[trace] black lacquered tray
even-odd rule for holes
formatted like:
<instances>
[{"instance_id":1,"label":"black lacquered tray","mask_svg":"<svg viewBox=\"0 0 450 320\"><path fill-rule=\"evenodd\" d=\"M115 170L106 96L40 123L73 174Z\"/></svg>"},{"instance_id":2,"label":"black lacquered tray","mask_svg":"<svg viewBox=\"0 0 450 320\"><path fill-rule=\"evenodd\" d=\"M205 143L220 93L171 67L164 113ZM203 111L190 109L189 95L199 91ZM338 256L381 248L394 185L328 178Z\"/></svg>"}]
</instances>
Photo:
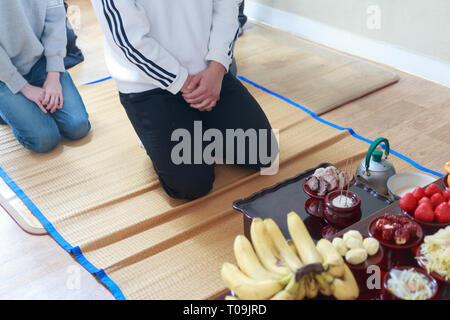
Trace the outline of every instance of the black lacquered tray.
<instances>
[{"instance_id":1,"label":"black lacquered tray","mask_svg":"<svg viewBox=\"0 0 450 320\"><path fill-rule=\"evenodd\" d=\"M287 228L287 222L286 215L291 211L295 211L301 217L308 229L313 239L318 240L322 238L322 229L328 225L324 219L308 214L305 209L305 203L310 197L303 191L302 186L304 180L313 174L316 169L333 165L329 163L323 163L318 166L293 177L285 180L273 186L264 189L246 198L238 200L233 203L233 208L243 213L244 219L244 232L246 236L250 238L249 230L252 219L256 217L265 218L272 218L279 226L286 238L291 239ZM392 200L384 195L380 194L371 188L357 181L349 190L357 194L361 199L361 203L362 219L363 219L391 204Z\"/></svg>"}]
</instances>

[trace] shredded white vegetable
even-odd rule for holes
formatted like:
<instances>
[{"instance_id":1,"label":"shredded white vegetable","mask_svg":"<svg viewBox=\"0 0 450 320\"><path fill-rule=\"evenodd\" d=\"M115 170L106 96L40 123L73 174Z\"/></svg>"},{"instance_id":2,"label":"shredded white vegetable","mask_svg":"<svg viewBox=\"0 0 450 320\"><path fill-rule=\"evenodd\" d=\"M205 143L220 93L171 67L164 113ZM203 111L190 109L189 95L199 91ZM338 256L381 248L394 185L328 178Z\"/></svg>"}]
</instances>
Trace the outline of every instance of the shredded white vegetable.
<instances>
[{"instance_id":1,"label":"shredded white vegetable","mask_svg":"<svg viewBox=\"0 0 450 320\"><path fill-rule=\"evenodd\" d=\"M447 280L450 278L450 226L447 226L445 229L441 229L436 233L434 235L426 236L423 243L420 248L420 254L418 259L425 267L429 273L434 272L438 274Z\"/></svg>"},{"instance_id":2,"label":"shredded white vegetable","mask_svg":"<svg viewBox=\"0 0 450 320\"><path fill-rule=\"evenodd\" d=\"M387 284L390 291L397 296L405 300L425 300L431 297L434 293L436 289L432 283L421 273L417 272L413 269L409 269L401 270L394 269L390 271L390 277L388 280Z\"/></svg>"}]
</instances>

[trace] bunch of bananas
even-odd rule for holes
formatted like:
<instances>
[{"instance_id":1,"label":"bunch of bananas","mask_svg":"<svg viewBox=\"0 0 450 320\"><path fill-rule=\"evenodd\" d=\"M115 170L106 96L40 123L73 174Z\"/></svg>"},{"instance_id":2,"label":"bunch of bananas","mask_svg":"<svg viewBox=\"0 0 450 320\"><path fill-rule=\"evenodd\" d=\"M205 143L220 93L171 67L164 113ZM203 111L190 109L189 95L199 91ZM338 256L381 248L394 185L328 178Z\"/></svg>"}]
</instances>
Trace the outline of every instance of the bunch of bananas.
<instances>
[{"instance_id":1,"label":"bunch of bananas","mask_svg":"<svg viewBox=\"0 0 450 320\"><path fill-rule=\"evenodd\" d=\"M352 273L330 241L322 238L316 245L300 217L294 212L290 212L287 216L288 228L292 241L288 243L276 223L271 219L265 219L257 218L253 219L250 230L251 242L243 235L238 235L235 239L233 247L237 265L227 262L222 265L221 275L223 280L228 288L235 293L236 297L229 296L225 299L264 300L301 300L305 298L312 299L320 293L326 296L332 296L341 300L356 299L359 295L358 286Z\"/></svg>"}]
</instances>

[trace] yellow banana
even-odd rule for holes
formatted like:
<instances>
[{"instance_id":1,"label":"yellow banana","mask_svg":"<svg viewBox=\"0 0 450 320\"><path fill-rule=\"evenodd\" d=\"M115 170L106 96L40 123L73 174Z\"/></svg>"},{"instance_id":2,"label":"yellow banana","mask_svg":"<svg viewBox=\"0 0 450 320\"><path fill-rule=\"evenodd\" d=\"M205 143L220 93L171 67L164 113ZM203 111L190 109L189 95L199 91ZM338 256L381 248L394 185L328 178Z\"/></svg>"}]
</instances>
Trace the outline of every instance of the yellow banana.
<instances>
[{"instance_id":1,"label":"yellow banana","mask_svg":"<svg viewBox=\"0 0 450 320\"><path fill-rule=\"evenodd\" d=\"M271 279L280 279L280 275L270 272L264 268L257 256L250 241L243 235L238 235L235 239L233 248L236 260L239 267L243 273L250 277L258 280Z\"/></svg>"},{"instance_id":2,"label":"yellow banana","mask_svg":"<svg viewBox=\"0 0 450 320\"><path fill-rule=\"evenodd\" d=\"M295 271L301 267L302 263L299 257L295 254L293 252L277 224L276 224L274 220L269 218L264 220L264 224L266 228L267 232L270 236L275 247L280 254L280 258L283 264L288 266L292 271Z\"/></svg>"},{"instance_id":3,"label":"yellow banana","mask_svg":"<svg viewBox=\"0 0 450 320\"><path fill-rule=\"evenodd\" d=\"M334 278L331 274L327 272L324 272L321 274L325 281L330 284L334 281Z\"/></svg>"},{"instance_id":4,"label":"yellow banana","mask_svg":"<svg viewBox=\"0 0 450 320\"><path fill-rule=\"evenodd\" d=\"M339 300L353 300L359 297L359 288L353 274L347 265L345 263L344 268L344 275L343 279L335 278L332 284L332 292L335 298Z\"/></svg>"},{"instance_id":5,"label":"yellow banana","mask_svg":"<svg viewBox=\"0 0 450 320\"><path fill-rule=\"evenodd\" d=\"M267 231L263 221L261 218L254 218L251 224L250 231L252 244L261 262L266 269L279 275L284 276L291 274L291 270L287 266L283 266L281 261L279 258L279 253L274 246L273 242Z\"/></svg>"},{"instance_id":6,"label":"yellow banana","mask_svg":"<svg viewBox=\"0 0 450 320\"><path fill-rule=\"evenodd\" d=\"M315 278L319 286L319 291L322 295L327 296L333 295L332 294L332 290L331 283L328 283L325 278L323 273L321 274L317 274L316 273Z\"/></svg>"},{"instance_id":7,"label":"yellow banana","mask_svg":"<svg viewBox=\"0 0 450 320\"><path fill-rule=\"evenodd\" d=\"M271 279L263 280L256 280L247 276L239 270L239 268L233 264L229 263L224 263L221 270L221 276L227 287L237 295L239 299L248 300L265 300L270 298L283 289L284 285L282 283L286 281L286 279L280 280L279 281ZM287 280L289 282L294 274L290 274Z\"/></svg>"},{"instance_id":8,"label":"yellow banana","mask_svg":"<svg viewBox=\"0 0 450 320\"><path fill-rule=\"evenodd\" d=\"M225 298L225 300L239 300L237 297L229 295L228 294Z\"/></svg>"},{"instance_id":9,"label":"yellow banana","mask_svg":"<svg viewBox=\"0 0 450 320\"><path fill-rule=\"evenodd\" d=\"M296 298L296 300L303 300L305 298L306 294L306 286L305 277L304 277L297 283L299 283L299 287L298 292Z\"/></svg>"},{"instance_id":10,"label":"yellow banana","mask_svg":"<svg viewBox=\"0 0 450 320\"><path fill-rule=\"evenodd\" d=\"M283 290L273 296L270 300L294 300L294 296L293 298L287 291Z\"/></svg>"},{"instance_id":11,"label":"yellow banana","mask_svg":"<svg viewBox=\"0 0 450 320\"><path fill-rule=\"evenodd\" d=\"M294 300L298 293L299 285L299 284L295 279L295 277L292 277L291 279L284 289L272 297L271 300Z\"/></svg>"},{"instance_id":12,"label":"yellow banana","mask_svg":"<svg viewBox=\"0 0 450 320\"><path fill-rule=\"evenodd\" d=\"M326 270L334 277L341 278L344 274L344 267L345 263L342 257L336 249L328 239L322 239L317 242L316 248L319 253L320 253L323 259L323 265Z\"/></svg>"},{"instance_id":13,"label":"yellow banana","mask_svg":"<svg viewBox=\"0 0 450 320\"><path fill-rule=\"evenodd\" d=\"M289 282L284 289L284 291L288 292L294 299L297 296L299 288L299 283L296 279L294 275L291 280Z\"/></svg>"},{"instance_id":14,"label":"yellow banana","mask_svg":"<svg viewBox=\"0 0 450 320\"><path fill-rule=\"evenodd\" d=\"M294 212L290 212L287 217L287 220L289 232L294 243L301 260L303 264L322 263L322 258L317 250L315 245L306 227L300 217Z\"/></svg>"},{"instance_id":15,"label":"yellow banana","mask_svg":"<svg viewBox=\"0 0 450 320\"><path fill-rule=\"evenodd\" d=\"M317 283L313 274L309 274L311 275L306 276L305 282L306 288L306 296L308 299L312 299L316 297L318 295L319 289L320 289L318 284Z\"/></svg>"},{"instance_id":16,"label":"yellow banana","mask_svg":"<svg viewBox=\"0 0 450 320\"><path fill-rule=\"evenodd\" d=\"M292 252L296 255L298 256L297 250L295 246L295 245L292 240L288 242L289 246L290 247Z\"/></svg>"}]
</instances>

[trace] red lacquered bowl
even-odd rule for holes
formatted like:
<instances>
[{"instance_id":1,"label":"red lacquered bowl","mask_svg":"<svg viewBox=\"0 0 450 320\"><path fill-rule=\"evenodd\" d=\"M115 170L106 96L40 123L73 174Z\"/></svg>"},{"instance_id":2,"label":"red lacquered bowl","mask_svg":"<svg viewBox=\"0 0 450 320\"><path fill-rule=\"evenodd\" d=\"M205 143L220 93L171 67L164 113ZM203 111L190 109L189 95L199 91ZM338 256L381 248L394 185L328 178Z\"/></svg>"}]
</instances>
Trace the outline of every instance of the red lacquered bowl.
<instances>
[{"instance_id":1,"label":"red lacquered bowl","mask_svg":"<svg viewBox=\"0 0 450 320\"><path fill-rule=\"evenodd\" d=\"M383 281L383 300L404 300L404 299L397 296L392 292L388 288L387 283L389 279L390 275L390 271L394 269L401 270L406 270L413 269L417 272L423 274L430 282L434 288L434 294L429 298L425 300L435 300L439 291L439 286L436 280L432 277L426 272L422 269L409 266L398 266L400 267L395 267L385 274Z\"/></svg>"},{"instance_id":2,"label":"red lacquered bowl","mask_svg":"<svg viewBox=\"0 0 450 320\"><path fill-rule=\"evenodd\" d=\"M383 261L384 253L384 248L380 244L378 252L374 255L372 256L368 256L368 257L365 262L356 265L349 263L345 260L345 257L343 257L344 260L348 266L352 271L362 271L366 272L367 268L370 266L374 265L378 265ZM369 237L368 236L364 236L364 239Z\"/></svg>"},{"instance_id":3,"label":"red lacquered bowl","mask_svg":"<svg viewBox=\"0 0 450 320\"><path fill-rule=\"evenodd\" d=\"M315 192L311 190L307 184L307 180L306 178L302 185L303 191L309 196L313 198L321 200L325 199L325 196L327 195L321 196L319 195Z\"/></svg>"},{"instance_id":4,"label":"red lacquered bowl","mask_svg":"<svg viewBox=\"0 0 450 320\"><path fill-rule=\"evenodd\" d=\"M414 216L414 212L409 212L403 211L403 213L419 224L427 235L430 234L434 233L439 230L439 229L444 228L450 225L450 222L440 223L442 222L437 222L436 220L429 222L420 220L415 218ZM448 189L448 184L447 186L446 182L448 175L448 174L443 178L443 182L446 190L447 187Z\"/></svg>"},{"instance_id":5,"label":"red lacquered bowl","mask_svg":"<svg viewBox=\"0 0 450 320\"><path fill-rule=\"evenodd\" d=\"M311 197L317 199L324 200L327 194L323 196L318 195L317 193L311 190L307 184L307 179L305 179L302 185L302 188L305 193ZM355 183L356 179L354 178L348 185L343 188L347 188L349 186L351 186ZM334 192L337 190L329 192Z\"/></svg>"},{"instance_id":6,"label":"red lacquered bowl","mask_svg":"<svg viewBox=\"0 0 450 320\"><path fill-rule=\"evenodd\" d=\"M309 214L318 218L323 218L323 211L324 207L323 200L326 197L317 195L317 193L313 192L306 183L306 179L302 185L303 191L310 197L305 203L305 211Z\"/></svg>"},{"instance_id":7,"label":"red lacquered bowl","mask_svg":"<svg viewBox=\"0 0 450 320\"><path fill-rule=\"evenodd\" d=\"M437 280L447 283L450 283L450 279L448 280L447 280L443 277L437 273L433 272L429 273L426 269L426 268L423 264L418 258L421 256L420 251L420 246L414 249L415 252L414 253L417 262L420 267L434 278Z\"/></svg>"},{"instance_id":8,"label":"red lacquered bowl","mask_svg":"<svg viewBox=\"0 0 450 320\"><path fill-rule=\"evenodd\" d=\"M371 220L368 227L368 231L369 235L377 239L382 245L392 249L400 250L405 249L409 249L418 246L422 241L424 234L422 227L418 223L418 230L419 236L409 239L407 243L398 246L395 242L388 240L383 239L381 232L376 230L376 223L379 219L384 217L378 217ZM414 221L411 219L412 223Z\"/></svg>"},{"instance_id":9,"label":"red lacquered bowl","mask_svg":"<svg viewBox=\"0 0 450 320\"><path fill-rule=\"evenodd\" d=\"M414 217L414 213L411 213L403 211L404 214L420 225L427 235L430 234L434 233L439 230L439 229L444 228L450 225L450 222L442 223L436 221L428 222L417 219Z\"/></svg>"},{"instance_id":10,"label":"red lacquered bowl","mask_svg":"<svg viewBox=\"0 0 450 320\"><path fill-rule=\"evenodd\" d=\"M323 214L325 219L329 224L335 228L340 229L347 227L355 223L360 220L362 215L361 208L361 201L358 195L350 191L341 190L337 190L327 194L324 200L325 206ZM347 196L352 200L353 206L346 208L338 207L333 205L333 200L340 195Z\"/></svg>"},{"instance_id":11,"label":"red lacquered bowl","mask_svg":"<svg viewBox=\"0 0 450 320\"><path fill-rule=\"evenodd\" d=\"M374 255L369 257L362 263L355 265L350 263L346 261L344 256L343 258L345 262L352 272L359 286L360 292L365 292L376 291L367 287L367 280L373 274L367 271L368 267L378 265L376 266L381 266L384 256L384 248L380 244L378 252ZM363 235L364 239L368 237L367 235Z\"/></svg>"}]
</instances>

